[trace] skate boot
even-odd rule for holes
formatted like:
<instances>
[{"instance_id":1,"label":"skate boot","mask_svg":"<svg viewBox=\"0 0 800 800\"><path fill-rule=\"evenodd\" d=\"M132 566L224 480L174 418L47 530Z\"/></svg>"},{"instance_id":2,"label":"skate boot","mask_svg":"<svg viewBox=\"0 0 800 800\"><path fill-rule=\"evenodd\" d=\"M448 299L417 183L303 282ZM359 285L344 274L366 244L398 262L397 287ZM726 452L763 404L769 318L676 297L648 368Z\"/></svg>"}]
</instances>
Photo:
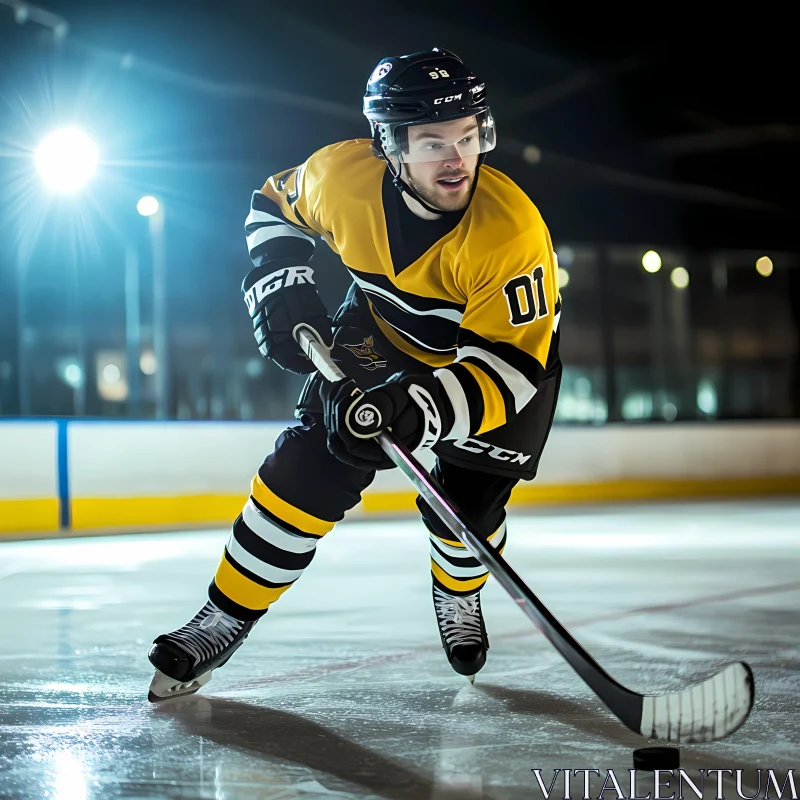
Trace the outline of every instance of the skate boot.
<instances>
[{"instance_id":1,"label":"skate boot","mask_svg":"<svg viewBox=\"0 0 800 800\"><path fill-rule=\"evenodd\" d=\"M443 646L452 668L458 673L465 676L473 683L475 674L483 667L486 661L486 652L489 648L488 639L481 611L479 592L465 596L452 595L433 585L433 601Z\"/></svg>"},{"instance_id":2,"label":"skate boot","mask_svg":"<svg viewBox=\"0 0 800 800\"><path fill-rule=\"evenodd\" d=\"M238 647L242 644L257 621L242 622L221 611L215 604L209 601L189 623L174 631L156 638L147 657L157 670L149 688L148 701L155 702L178 696L192 694L211 679L213 670L225 664Z\"/></svg>"}]
</instances>

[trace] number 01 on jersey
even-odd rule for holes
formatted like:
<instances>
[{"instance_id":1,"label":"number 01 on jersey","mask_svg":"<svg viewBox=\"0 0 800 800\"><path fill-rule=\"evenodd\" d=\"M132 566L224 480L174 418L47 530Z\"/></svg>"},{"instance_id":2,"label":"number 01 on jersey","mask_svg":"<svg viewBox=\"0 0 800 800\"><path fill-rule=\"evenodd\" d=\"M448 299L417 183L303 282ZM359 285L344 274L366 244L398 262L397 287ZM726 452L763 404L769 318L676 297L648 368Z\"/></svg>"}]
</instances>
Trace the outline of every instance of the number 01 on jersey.
<instances>
[{"instance_id":1,"label":"number 01 on jersey","mask_svg":"<svg viewBox=\"0 0 800 800\"><path fill-rule=\"evenodd\" d=\"M549 312L544 287L544 274L543 265L538 265L532 273L518 276L508 281L503 288L509 308L510 315L509 321L513 327L528 324L539 318L547 316Z\"/></svg>"}]
</instances>

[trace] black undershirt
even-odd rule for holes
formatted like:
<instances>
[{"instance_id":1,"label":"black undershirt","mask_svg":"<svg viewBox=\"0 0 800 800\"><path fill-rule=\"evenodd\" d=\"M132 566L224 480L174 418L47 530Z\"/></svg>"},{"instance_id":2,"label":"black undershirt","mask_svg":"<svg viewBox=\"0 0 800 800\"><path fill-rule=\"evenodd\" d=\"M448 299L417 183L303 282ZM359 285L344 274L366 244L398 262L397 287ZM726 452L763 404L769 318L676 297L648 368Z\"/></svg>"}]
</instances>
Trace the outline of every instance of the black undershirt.
<instances>
[{"instance_id":1,"label":"black undershirt","mask_svg":"<svg viewBox=\"0 0 800 800\"><path fill-rule=\"evenodd\" d=\"M384 175L382 186L382 197L387 229L389 247L395 276L416 261L438 241L454 229L462 219L466 209L455 212L444 212L437 220L429 220L420 218L410 210L392 181L391 175L387 169Z\"/></svg>"}]
</instances>

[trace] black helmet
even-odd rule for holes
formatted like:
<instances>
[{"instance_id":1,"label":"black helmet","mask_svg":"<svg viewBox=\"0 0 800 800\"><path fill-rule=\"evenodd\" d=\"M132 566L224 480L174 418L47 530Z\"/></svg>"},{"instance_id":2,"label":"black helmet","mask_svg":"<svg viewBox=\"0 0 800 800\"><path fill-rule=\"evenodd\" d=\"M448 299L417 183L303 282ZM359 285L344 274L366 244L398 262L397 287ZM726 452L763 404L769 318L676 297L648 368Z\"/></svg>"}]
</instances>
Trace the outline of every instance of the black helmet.
<instances>
[{"instance_id":1,"label":"black helmet","mask_svg":"<svg viewBox=\"0 0 800 800\"><path fill-rule=\"evenodd\" d=\"M410 124L455 119L487 110L485 86L464 64L458 56L439 47L432 50L399 57L386 57L374 69L369 79L363 102L363 113L371 123L399 123Z\"/></svg>"},{"instance_id":2,"label":"black helmet","mask_svg":"<svg viewBox=\"0 0 800 800\"><path fill-rule=\"evenodd\" d=\"M476 134L466 147L458 143L461 155L479 155L479 165L495 144L494 119L486 97L485 85L455 54L440 48L398 57L388 57L379 62L370 76L363 101L363 112L371 126L374 153L387 161L398 189L408 192L430 211L440 211L429 207L400 177L401 162L417 160L438 160L433 152L429 157L410 156L408 149L408 126L476 117ZM394 156L399 163L397 169L389 158Z\"/></svg>"}]
</instances>

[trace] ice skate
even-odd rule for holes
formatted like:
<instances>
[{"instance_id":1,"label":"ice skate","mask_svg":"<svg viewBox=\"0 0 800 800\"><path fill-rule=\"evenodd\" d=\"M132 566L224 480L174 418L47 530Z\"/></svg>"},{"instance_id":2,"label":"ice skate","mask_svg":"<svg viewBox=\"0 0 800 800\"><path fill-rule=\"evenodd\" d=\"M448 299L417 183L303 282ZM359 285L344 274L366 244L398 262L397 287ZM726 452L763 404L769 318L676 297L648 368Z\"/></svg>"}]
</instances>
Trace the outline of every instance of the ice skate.
<instances>
[{"instance_id":1,"label":"ice skate","mask_svg":"<svg viewBox=\"0 0 800 800\"><path fill-rule=\"evenodd\" d=\"M156 671L149 688L148 700L155 703L166 699L194 693L210 680L214 669L225 664L246 638L257 621L243 622L230 616L209 601L190 622L173 632L159 636L154 642L148 654L149 659Z\"/></svg>"},{"instance_id":2,"label":"ice skate","mask_svg":"<svg viewBox=\"0 0 800 800\"><path fill-rule=\"evenodd\" d=\"M449 662L454 670L465 677L473 684L475 675L484 666L489 645L481 610L479 592L465 596L452 595L433 585L433 600L443 646Z\"/></svg>"}]
</instances>

